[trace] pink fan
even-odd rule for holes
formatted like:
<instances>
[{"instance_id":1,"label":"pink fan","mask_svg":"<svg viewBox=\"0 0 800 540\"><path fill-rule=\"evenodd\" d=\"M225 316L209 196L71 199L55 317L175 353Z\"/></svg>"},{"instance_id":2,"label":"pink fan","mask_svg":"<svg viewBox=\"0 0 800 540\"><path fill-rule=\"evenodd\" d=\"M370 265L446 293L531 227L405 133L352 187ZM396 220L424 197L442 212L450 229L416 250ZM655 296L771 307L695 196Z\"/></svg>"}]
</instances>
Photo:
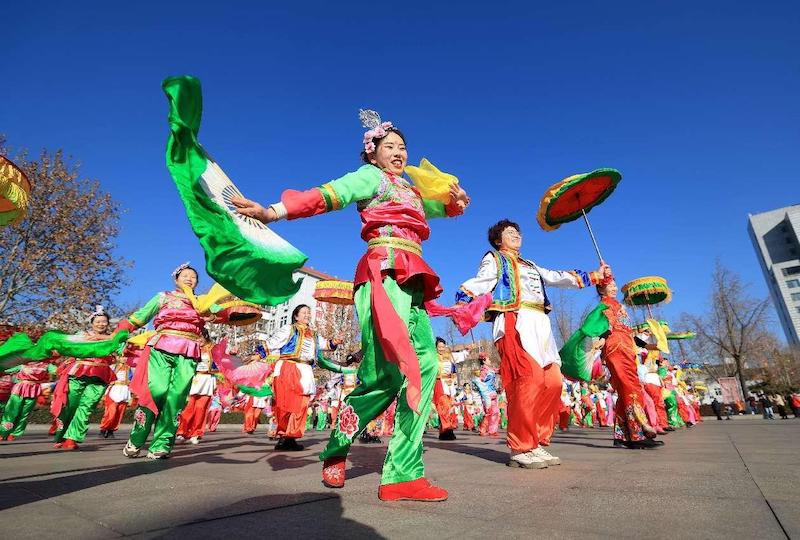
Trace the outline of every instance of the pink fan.
<instances>
[{"instance_id":1,"label":"pink fan","mask_svg":"<svg viewBox=\"0 0 800 540\"><path fill-rule=\"evenodd\" d=\"M227 352L227 338L225 338L212 348L211 353L212 359L228 381L236 385L259 387L263 385L266 379L271 373L275 365L262 362L252 362L248 364L243 364L242 360L238 357Z\"/></svg>"},{"instance_id":2,"label":"pink fan","mask_svg":"<svg viewBox=\"0 0 800 540\"><path fill-rule=\"evenodd\" d=\"M446 316L450 317L462 335L466 335L470 330L483 320L485 310L491 304L492 300L491 294L485 294L475 298L472 302L465 304L459 304L452 307L446 307L439 304L435 300L431 300L425 303L426 310L430 316Z\"/></svg>"}]
</instances>

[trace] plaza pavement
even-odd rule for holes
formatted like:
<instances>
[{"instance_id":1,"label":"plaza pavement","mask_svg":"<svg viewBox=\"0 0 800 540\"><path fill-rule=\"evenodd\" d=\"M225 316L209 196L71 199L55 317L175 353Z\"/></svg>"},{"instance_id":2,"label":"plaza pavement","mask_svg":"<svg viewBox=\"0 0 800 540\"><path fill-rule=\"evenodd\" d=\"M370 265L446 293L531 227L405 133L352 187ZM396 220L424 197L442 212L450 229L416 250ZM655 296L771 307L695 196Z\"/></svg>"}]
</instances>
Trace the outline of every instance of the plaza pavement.
<instances>
[{"instance_id":1,"label":"plaza pavement","mask_svg":"<svg viewBox=\"0 0 800 540\"><path fill-rule=\"evenodd\" d=\"M451 491L449 500L439 503L381 503L376 496L385 445L354 444L345 489L329 490L321 486L319 454L328 433L310 432L307 451L276 454L266 436L244 436L236 425L224 425L196 446L179 446L169 460L126 459L120 453L127 433L121 431L115 440L98 439L95 425L78 453L54 450L43 425L31 426L24 439L0 445L0 519L4 539L187 538L306 538L435 538L671 538L800 538L800 419L766 421L758 417L740 417L728 422L708 418L701 425L665 436L666 446L656 450L612 449L610 429L576 429L557 434L550 452L560 456L565 464L540 471L506 468L507 452L503 439L487 439L466 432L453 442L439 442L432 431L425 437L428 478Z\"/></svg>"}]
</instances>

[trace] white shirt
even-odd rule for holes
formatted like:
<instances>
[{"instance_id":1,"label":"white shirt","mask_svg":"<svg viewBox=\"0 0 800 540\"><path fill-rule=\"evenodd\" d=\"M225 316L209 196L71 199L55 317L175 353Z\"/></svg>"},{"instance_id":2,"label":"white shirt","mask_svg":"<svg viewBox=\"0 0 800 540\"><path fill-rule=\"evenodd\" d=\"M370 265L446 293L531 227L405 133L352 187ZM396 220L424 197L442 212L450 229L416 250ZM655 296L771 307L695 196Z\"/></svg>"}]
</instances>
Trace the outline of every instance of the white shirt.
<instances>
[{"instance_id":1,"label":"white shirt","mask_svg":"<svg viewBox=\"0 0 800 540\"><path fill-rule=\"evenodd\" d=\"M558 352L549 318L544 312L534 309L522 308L517 313L517 321L515 327L525 351L539 364L543 367L553 364L562 365ZM583 283L578 275L573 272L551 270L540 267L531 261L520 257L518 266L520 275L520 301L544 304L543 283L549 286L565 288L583 288ZM476 277L466 281L461 287L475 295L480 295L492 292L497 283L497 266L494 254L490 252L485 255L481 262ZM493 338L496 343L505 335L505 322L504 313L499 313L493 323Z\"/></svg>"}]
</instances>

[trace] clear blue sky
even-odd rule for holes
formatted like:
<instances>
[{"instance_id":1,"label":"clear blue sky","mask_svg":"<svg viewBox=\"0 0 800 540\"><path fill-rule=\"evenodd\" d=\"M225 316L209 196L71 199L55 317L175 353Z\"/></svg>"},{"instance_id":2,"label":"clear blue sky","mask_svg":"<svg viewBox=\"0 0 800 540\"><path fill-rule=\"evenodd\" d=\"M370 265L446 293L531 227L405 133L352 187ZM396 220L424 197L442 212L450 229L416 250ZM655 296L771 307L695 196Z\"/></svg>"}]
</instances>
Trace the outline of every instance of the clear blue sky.
<instances>
[{"instance_id":1,"label":"clear blue sky","mask_svg":"<svg viewBox=\"0 0 800 540\"><path fill-rule=\"evenodd\" d=\"M667 277L676 295L663 316L704 309L715 257L737 270L761 296L767 293L746 231L747 214L799 202L800 3L795 2L577 2L573 3L493 2L296 2L268 8L269 2L192 2L122 3L11 3L4 7L3 54L5 80L0 91L0 128L11 144L32 149L62 147L82 162L84 175L99 179L126 209L118 253L136 262L122 300L136 303L171 285L169 273L179 262L203 260L164 164L167 103L159 87L164 76L194 74L204 84L205 110L200 140L247 195L267 204L277 199L284 188L309 188L357 168L362 131L357 118L358 107L374 108L408 135L411 163L426 156L442 169L458 175L474 201L464 218L436 221L424 255L441 276L448 301L459 283L473 274L486 248L486 227L504 216L519 221L525 234L524 254L546 267L591 269L597 264L587 233L579 221L545 234L534 221L543 190L565 176L601 167L617 167L624 177L614 195L590 214L605 256L622 281L653 273ZM310 256L310 266L349 279L362 249L357 211L351 208L335 214L275 226L278 232ZM591 291L574 292L578 304L594 302Z\"/></svg>"}]
</instances>

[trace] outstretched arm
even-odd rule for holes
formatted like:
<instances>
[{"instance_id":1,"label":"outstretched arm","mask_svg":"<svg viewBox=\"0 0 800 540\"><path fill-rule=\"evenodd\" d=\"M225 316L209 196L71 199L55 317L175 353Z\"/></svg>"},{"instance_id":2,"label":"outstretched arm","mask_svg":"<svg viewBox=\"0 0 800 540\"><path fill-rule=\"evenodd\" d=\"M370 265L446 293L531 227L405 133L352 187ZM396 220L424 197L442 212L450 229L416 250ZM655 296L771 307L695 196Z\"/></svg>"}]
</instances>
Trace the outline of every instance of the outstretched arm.
<instances>
[{"instance_id":1,"label":"outstretched arm","mask_svg":"<svg viewBox=\"0 0 800 540\"><path fill-rule=\"evenodd\" d=\"M163 293L158 293L142 307L133 313L127 319L123 319L117 324L117 329L126 329L132 331L144 326L157 315L162 303Z\"/></svg>"},{"instance_id":2,"label":"outstretched arm","mask_svg":"<svg viewBox=\"0 0 800 540\"><path fill-rule=\"evenodd\" d=\"M280 202L275 203L266 208L256 202L240 197L231 198L231 202L240 214L268 223L281 219L294 219L316 215L340 209L354 202L372 197L376 192L380 182L381 174L379 169L371 165L365 165L357 170L321 186L304 191L287 190L282 194Z\"/></svg>"},{"instance_id":3,"label":"outstretched arm","mask_svg":"<svg viewBox=\"0 0 800 540\"><path fill-rule=\"evenodd\" d=\"M597 271L587 272L581 270L559 271L551 270L535 265L543 281L546 285L563 288L576 288L580 289L599 284L604 278L607 272L610 274L610 268L603 264Z\"/></svg>"},{"instance_id":4,"label":"outstretched arm","mask_svg":"<svg viewBox=\"0 0 800 540\"><path fill-rule=\"evenodd\" d=\"M482 260L476 276L464 282L456 293L456 302L462 302L467 303L472 301L476 297L491 292L497 283L497 266L495 258L492 253L487 253Z\"/></svg>"}]
</instances>

